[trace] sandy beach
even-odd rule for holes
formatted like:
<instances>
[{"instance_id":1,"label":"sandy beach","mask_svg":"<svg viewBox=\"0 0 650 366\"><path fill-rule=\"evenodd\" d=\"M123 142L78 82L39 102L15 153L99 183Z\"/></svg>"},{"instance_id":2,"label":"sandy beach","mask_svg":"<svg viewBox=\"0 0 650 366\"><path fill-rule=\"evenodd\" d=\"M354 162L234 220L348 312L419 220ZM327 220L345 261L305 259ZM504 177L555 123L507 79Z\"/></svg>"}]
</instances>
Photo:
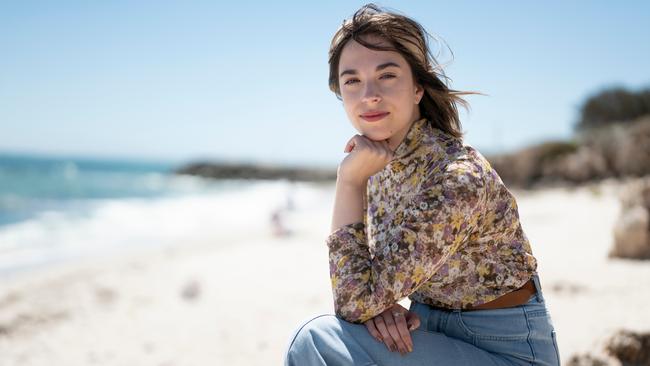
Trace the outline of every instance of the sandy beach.
<instances>
[{"instance_id":1,"label":"sandy beach","mask_svg":"<svg viewBox=\"0 0 650 366\"><path fill-rule=\"evenodd\" d=\"M0 281L0 365L275 365L280 364L291 332L304 319L317 314L333 312L325 239L329 229L334 192L333 185L321 186L297 185L298 192L310 192L303 201L297 194L296 208L285 216L284 222L294 233L288 237L273 237L269 231L259 230L233 237L190 241L160 248L150 247L102 257L71 261L6 277ZM606 258L613 241L612 229L620 209L618 194L621 182L606 181L602 183L576 188L550 188L533 191L513 191L518 201L523 227L531 242L547 303L557 331L562 362L575 353L600 350L602 341L619 328L650 331L650 314L646 311L650 298L650 262ZM407 298L400 303L408 307Z\"/></svg>"}]
</instances>

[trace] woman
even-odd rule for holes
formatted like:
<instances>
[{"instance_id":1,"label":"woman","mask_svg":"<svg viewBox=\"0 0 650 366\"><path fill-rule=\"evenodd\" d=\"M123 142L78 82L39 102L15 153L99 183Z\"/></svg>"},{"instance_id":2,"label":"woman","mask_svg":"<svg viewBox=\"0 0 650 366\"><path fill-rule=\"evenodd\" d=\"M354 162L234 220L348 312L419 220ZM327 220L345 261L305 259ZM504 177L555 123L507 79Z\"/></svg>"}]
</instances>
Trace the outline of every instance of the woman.
<instances>
[{"instance_id":1,"label":"woman","mask_svg":"<svg viewBox=\"0 0 650 366\"><path fill-rule=\"evenodd\" d=\"M285 356L285 365L556 365L560 363L554 328L541 291L536 260L520 224L515 200L488 162L477 150L463 143L456 103L466 104L457 91L448 89L435 72L439 67L430 55L423 28L413 20L368 4L357 11L335 34L330 49L330 88L342 102L349 120L360 133L349 140L344 150L348 154L338 167L335 200L331 231L327 239L335 314L321 314L302 323L291 336ZM412 301L409 311L397 303L406 296Z\"/></svg>"}]
</instances>

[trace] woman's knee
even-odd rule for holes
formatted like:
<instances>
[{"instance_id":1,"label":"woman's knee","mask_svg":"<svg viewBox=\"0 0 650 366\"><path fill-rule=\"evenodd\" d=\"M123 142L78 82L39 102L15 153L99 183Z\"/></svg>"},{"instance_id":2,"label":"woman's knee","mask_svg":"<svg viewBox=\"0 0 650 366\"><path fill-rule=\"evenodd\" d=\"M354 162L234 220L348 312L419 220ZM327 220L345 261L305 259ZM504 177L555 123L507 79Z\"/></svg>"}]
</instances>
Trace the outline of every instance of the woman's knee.
<instances>
[{"instance_id":1,"label":"woman's knee","mask_svg":"<svg viewBox=\"0 0 650 366\"><path fill-rule=\"evenodd\" d=\"M318 314L320 315L311 316L300 322L298 327L293 331L289 342L289 349L296 341L296 339L305 337L312 338L321 336L324 334L329 334L334 330L340 328L339 322L340 320L333 314Z\"/></svg>"},{"instance_id":2,"label":"woman's knee","mask_svg":"<svg viewBox=\"0 0 650 366\"><path fill-rule=\"evenodd\" d=\"M285 351L285 365L293 365L296 360L312 359L313 358L320 359L321 357L317 355L322 351L321 348L328 347L328 339L340 329L339 320L334 314L321 314L320 315L312 316L300 322L298 327L292 333Z\"/></svg>"}]
</instances>

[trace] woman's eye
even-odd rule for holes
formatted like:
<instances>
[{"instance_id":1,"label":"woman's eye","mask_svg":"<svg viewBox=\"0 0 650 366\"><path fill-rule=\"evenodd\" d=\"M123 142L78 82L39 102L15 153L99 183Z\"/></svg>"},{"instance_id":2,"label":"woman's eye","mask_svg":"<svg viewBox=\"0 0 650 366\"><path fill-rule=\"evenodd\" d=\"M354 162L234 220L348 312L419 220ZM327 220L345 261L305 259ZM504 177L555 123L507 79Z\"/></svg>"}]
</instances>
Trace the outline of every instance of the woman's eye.
<instances>
[{"instance_id":1,"label":"woman's eye","mask_svg":"<svg viewBox=\"0 0 650 366\"><path fill-rule=\"evenodd\" d=\"M389 79L397 77L393 74L385 74L381 76L380 79ZM343 83L345 84L343 85L349 85L360 81L357 79L349 79Z\"/></svg>"}]
</instances>

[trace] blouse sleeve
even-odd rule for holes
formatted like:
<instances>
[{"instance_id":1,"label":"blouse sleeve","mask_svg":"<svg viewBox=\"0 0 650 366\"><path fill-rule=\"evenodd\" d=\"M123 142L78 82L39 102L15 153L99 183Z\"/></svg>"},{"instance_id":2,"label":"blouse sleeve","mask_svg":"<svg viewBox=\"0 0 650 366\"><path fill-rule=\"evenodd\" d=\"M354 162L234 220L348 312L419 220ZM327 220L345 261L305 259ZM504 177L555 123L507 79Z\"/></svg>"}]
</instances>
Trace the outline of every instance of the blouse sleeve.
<instances>
[{"instance_id":1,"label":"blouse sleeve","mask_svg":"<svg viewBox=\"0 0 650 366\"><path fill-rule=\"evenodd\" d=\"M329 267L336 314L349 322L362 323L376 316L405 297L416 291L419 286L433 276L444 263L477 228L477 223L485 207L486 199L484 180L481 169L467 162L454 162L442 173L438 172L424 182L418 193L413 197L403 210L389 218L393 222L383 222L384 229L378 235L385 243L377 241L375 254L372 258L369 251L366 222L358 222L341 226L329 235L326 240L329 251Z\"/></svg>"}]
</instances>

